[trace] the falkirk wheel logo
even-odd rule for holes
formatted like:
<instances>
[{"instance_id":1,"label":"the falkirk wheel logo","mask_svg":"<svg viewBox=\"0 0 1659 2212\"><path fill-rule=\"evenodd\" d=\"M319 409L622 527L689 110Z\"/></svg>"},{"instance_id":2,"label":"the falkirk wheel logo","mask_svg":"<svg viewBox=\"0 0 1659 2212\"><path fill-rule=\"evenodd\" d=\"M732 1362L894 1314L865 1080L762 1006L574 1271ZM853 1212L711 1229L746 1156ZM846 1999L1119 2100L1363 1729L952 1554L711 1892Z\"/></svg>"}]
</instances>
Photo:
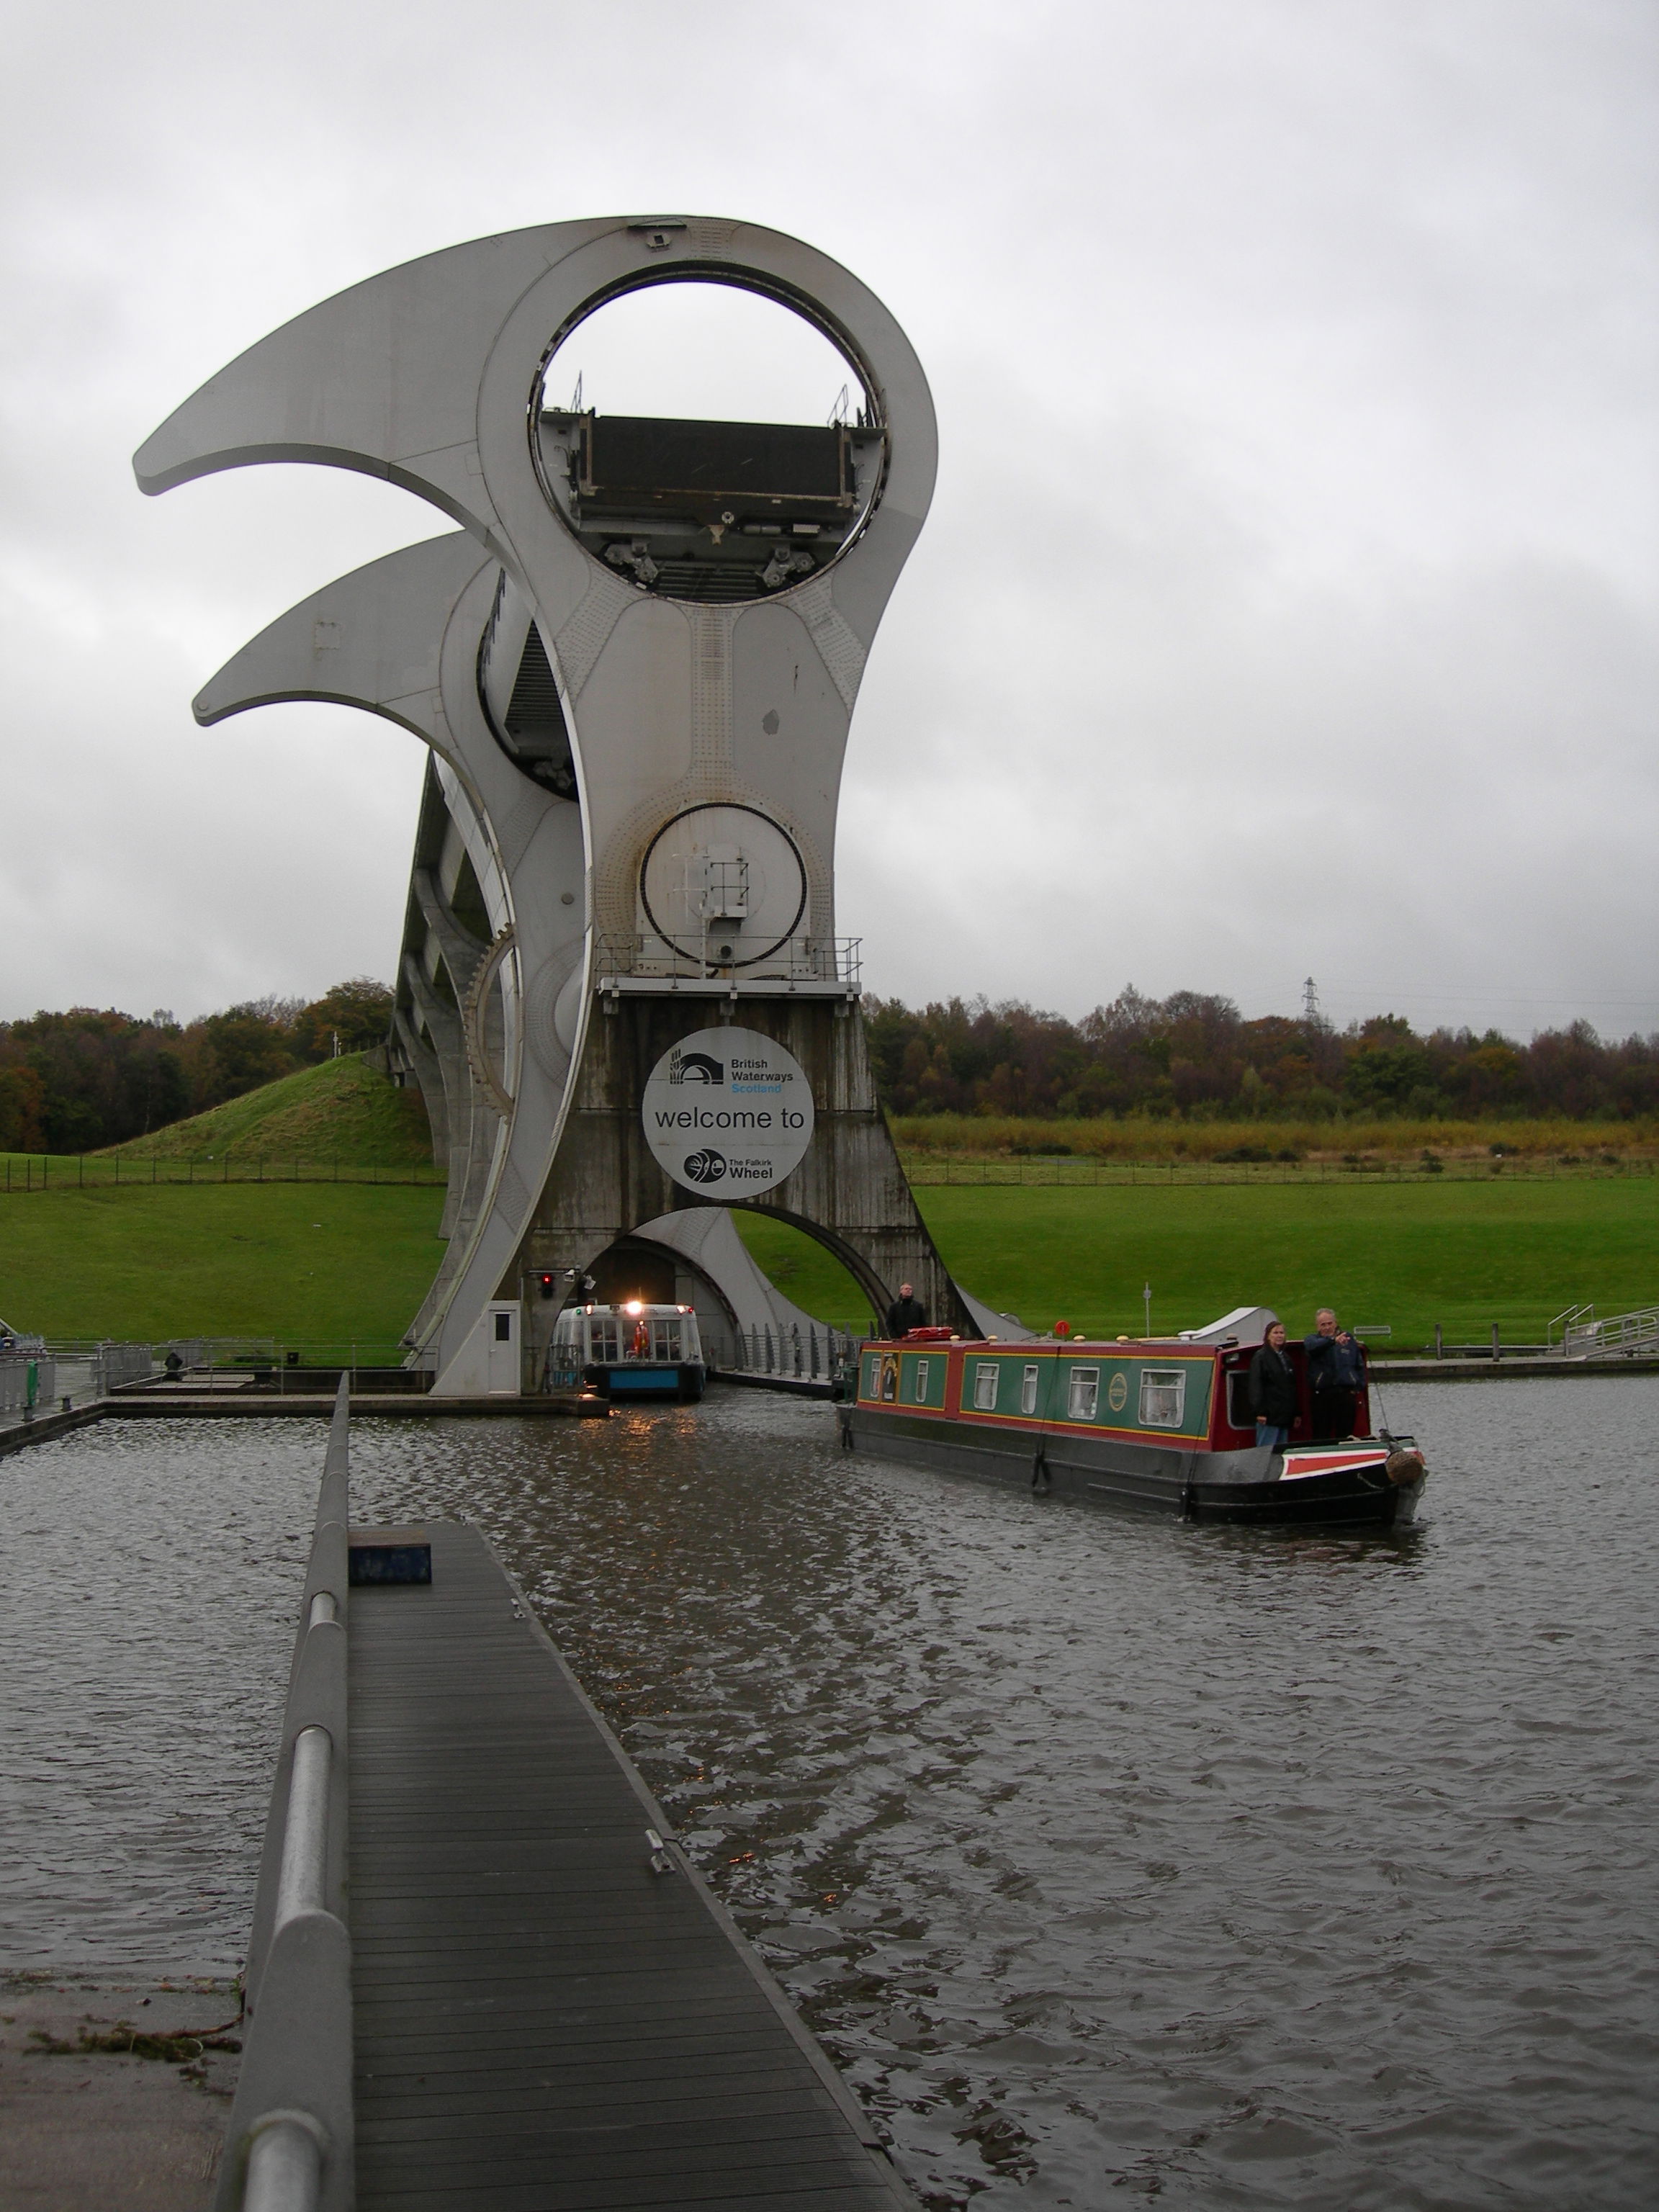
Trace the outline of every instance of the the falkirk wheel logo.
<instances>
[{"instance_id":1,"label":"the falkirk wheel logo","mask_svg":"<svg viewBox=\"0 0 1659 2212\"><path fill-rule=\"evenodd\" d=\"M689 1154L684 1162L684 1175L689 1181L698 1185L707 1185L722 1179L726 1174L727 1164L724 1155L711 1146Z\"/></svg>"}]
</instances>

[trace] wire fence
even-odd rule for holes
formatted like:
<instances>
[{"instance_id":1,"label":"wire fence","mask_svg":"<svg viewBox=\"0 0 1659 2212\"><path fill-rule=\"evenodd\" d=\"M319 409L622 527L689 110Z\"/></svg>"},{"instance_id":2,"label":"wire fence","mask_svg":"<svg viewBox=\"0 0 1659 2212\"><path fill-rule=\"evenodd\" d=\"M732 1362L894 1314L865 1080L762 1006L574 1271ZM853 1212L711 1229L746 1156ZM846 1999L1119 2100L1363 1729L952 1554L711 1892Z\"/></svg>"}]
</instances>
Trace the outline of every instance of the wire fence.
<instances>
[{"instance_id":1,"label":"wire fence","mask_svg":"<svg viewBox=\"0 0 1659 2212\"><path fill-rule=\"evenodd\" d=\"M340 1183L444 1188L447 1173L429 1163L380 1164L337 1160L310 1162L268 1157L124 1155L66 1156L15 1153L0 1156L0 1194L53 1190L179 1185Z\"/></svg>"},{"instance_id":2,"label":"wire fence","mask_svg":"<svg viewBox=\"0 0 1659 2212\"><path fill-rule=\"evenodd\" d=\"M1298 1185L1364 1182L1411 1184L1444 1181L1490 1182L1493 1179L1557 1182L1654 1177L1659 1160L1614 1155L1545 1157L1510 1154L1484 1159L1442 1158L1267 1162L1213 1160L1152 1162L1038 1155L1029 1158L932 1157L911 1153L900 1156L913 1187L1064 1188ZM53 1155L0 1154L0 1194L26 1194L51 1189L241 1184L341 1184L445 1188L447 1171L429 1163L366 1164L343 1160L308 1161L266 1156Z\"/></svg>"},{"instance_id":3,"label":"wire fence","mask_svg":"<svg viewBox=\"0 0 1659 2212\"><path fill-rule=\"evenodd\" d=\"M1509 1155L1486 1160L1358 1159L1352 1161L1285 1162L1189 1161L1154 1163L1040 1156L1026 1159L982 1159L902 1156L907 1178L915 1188L948 1186L1030 1188L1156 1187L1337 1184L1363 1182L1426 1185L1438 1182L1580 1181L1654 1176L1659 1163L1644 1158L1535 1158Z\"/></svg>"}]
</instances>

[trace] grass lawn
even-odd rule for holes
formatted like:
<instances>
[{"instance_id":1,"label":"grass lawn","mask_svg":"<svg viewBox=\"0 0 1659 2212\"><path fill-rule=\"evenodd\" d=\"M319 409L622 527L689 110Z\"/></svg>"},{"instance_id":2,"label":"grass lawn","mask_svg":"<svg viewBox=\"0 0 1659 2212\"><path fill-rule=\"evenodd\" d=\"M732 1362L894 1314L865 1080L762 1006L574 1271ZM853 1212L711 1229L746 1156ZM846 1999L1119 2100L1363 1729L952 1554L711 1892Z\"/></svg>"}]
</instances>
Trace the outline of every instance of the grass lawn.
<instances>
[{"instance_id":1,"label":"grass lawn","mask_svg":"<svg viewBox=\"0 0 1659 2212\"><path fill-rule=\"evenodd\" d=\"M1152 1188L923 1188L917 1201L952 1273L978 1297L1042 1329L1061 1317L1093 1333L1139 1332L1143 1284L1152 1282L1154 1328L1195 1327L1241 1304L1273 1305L1300 1330L1324 1303L1353 1322L1390 1325L1395 1349L1424 1346L1438 1320L1453 1342L1484 1340L1495 1320L1510 1340L1541 1340L1546 1322L1569 1304L1589 1300L1605 1315L1659 1300L1659 1182L1645 1178L1553 1183L1437 1182L1406 1185L1331 1184ZM851 1319L862 1309L847 1276L823 1250L784 1225L742 1212L735 1217L750 1249L793 1301L823 1318Z\"/></svg>"},{"instance_id":2,"label":"grass lawn","mask_svg":"<svg viewBox=\"0 0 1659 2212\"><path fill-rule=\"evenodd\" d=\"M235 1184L53 1189L0 1199L0 1315L14 1327L50 1336L151 1341L175 1336L274 1336L288 1343L395 1345L413 1318L443 1255L437 1232L445 1196L442 1188L404 1186Z\"/></svg>"},{"instance_id":3,"label":"grass lawn","mask_svg":"<svg viewBox=\"0 0 1659 2212\"><path fill-rule=\"evenodd\" d=\"M1140 1328L1142 1283L1151 1280L1155 1328L1195 1326L1241 1303L1273 1304L1299 1328L1320 1303L1332 1303L1349 1321L1391 1325L1395 1349L1425 1344L1437 1319L1455 1342L1484 1339L1495 1319L1510 1340L1536 1340L1552 1315L1581 1299L1609 1314L1659 1299L1659 1179L1477 1182L1448 1180L1419 1183L1071 1188L927 1187L917 1199L952 1273L979 1297L1042 1329L1059 1319L1109 1335ZM441 1259L441 1188L401 1185L235 1183L52 1188L0 1199L0 1316L52 1337L276 1336L289 1342L395 1343L415 1314ZM822 1248L784 1224L741 1211L735 1216L750 1250L789 1297L825 1320L859 1321L864 1306L851 1280Z\"/></svg>"}]
</instances>

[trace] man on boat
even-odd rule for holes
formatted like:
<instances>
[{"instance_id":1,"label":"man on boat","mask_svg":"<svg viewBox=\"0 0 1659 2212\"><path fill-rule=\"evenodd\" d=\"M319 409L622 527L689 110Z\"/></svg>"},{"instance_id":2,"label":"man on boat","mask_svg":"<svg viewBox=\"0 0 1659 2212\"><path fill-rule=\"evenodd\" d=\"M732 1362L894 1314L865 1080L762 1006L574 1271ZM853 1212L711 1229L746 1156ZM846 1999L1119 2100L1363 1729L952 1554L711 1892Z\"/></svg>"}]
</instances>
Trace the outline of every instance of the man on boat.
<instances>
[{"instance_id":1,"label":"man on boat","mask_svg":"<svg viewBox=\"0 0 1659 2212\"><path fill-rule=\"evenodd\" d=\"M1330 1441L1352 1435L1358 1395L1364 1382L1364 1351L1347 1330L1340 1329L1335 1314L1329 1309L1320 1309L1316 1315L1316 1331L1304 1340L1312 1407L1312 1436L1316 1441Z\"/></svg>"},{"instance_id":2,"label":"man on boat","mask_svg":"<svg viewBox=\"0 0 1659 2212\"><path fill-rule=\"evenodd\" d=\"M1267 1328L1265 1341L1252 1358L1247 1377L1247 1398L1255 1418L1256 1447L1283 1450L1297 1413L1297 1383L1285 1350L1286 1331L1282 1322L1273 1321Z\"/></svg>"},{"instance_id":3,"label":"man on boat","mask_svg":"<svg viewBox=\"0 0 1659 2212\"><path fill-rule=\"evenodd\" d=\"M888 1334L890 1339L902 1338L913 1329L927 1326L927 1308L915 1297L913 1285L908 1282L901 1283L899 1297L888 1308L887 1317Z\"/></svg>"}]
</instances>

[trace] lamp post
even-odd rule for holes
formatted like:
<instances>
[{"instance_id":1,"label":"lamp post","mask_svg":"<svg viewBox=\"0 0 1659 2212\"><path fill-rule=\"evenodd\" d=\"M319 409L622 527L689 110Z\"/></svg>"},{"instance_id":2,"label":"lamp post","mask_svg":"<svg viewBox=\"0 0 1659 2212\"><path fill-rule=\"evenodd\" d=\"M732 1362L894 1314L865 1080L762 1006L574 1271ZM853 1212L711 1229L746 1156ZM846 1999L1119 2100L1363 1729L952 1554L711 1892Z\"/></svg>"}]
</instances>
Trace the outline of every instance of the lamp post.
<instances>
[{"instance_id":1,"label":"lamp post","mask_svg":"<svg viewBox=\"0 0 1659 2212\"><path fill-rule=\"evenodd\" d=\"M1143 1296L1145 1312L1144 1335L1147 1340L1151 1337L1150 1312L1152 1292L1150 1283L1144 1285Z\"/></svg>"}]
</instances>

